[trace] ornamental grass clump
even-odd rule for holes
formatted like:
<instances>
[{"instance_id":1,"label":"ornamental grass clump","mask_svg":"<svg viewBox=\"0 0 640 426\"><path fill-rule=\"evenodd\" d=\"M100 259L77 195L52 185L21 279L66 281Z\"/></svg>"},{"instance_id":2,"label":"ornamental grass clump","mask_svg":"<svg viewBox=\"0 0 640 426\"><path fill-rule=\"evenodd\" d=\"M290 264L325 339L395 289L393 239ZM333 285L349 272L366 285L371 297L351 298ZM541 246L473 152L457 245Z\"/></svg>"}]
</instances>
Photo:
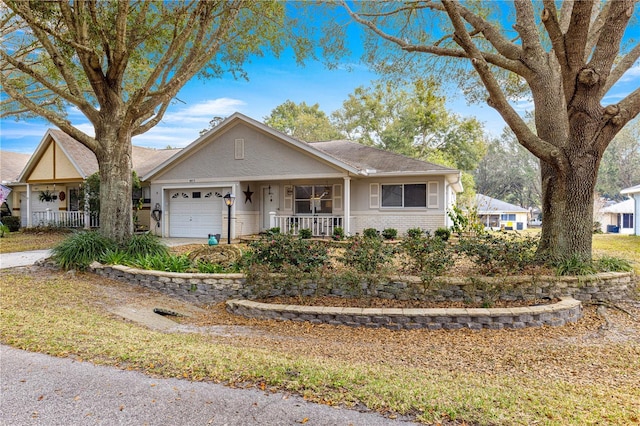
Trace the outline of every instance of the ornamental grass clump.
<instances>
[{"instance_id":1,"label":"ornamental grass clump","mask_svg":"<svg viewBox=\"0 0 640 426\"><path fill-rule=\"evenodd\" d=\"M107 253L116 251L118 248L116 243L112 240L95 231L83 231L74 233L53 248L52 253L53 260L62 268L67 270L74 269L85 270L93 261L100 261Z\"/></svg>"}]
</instances>

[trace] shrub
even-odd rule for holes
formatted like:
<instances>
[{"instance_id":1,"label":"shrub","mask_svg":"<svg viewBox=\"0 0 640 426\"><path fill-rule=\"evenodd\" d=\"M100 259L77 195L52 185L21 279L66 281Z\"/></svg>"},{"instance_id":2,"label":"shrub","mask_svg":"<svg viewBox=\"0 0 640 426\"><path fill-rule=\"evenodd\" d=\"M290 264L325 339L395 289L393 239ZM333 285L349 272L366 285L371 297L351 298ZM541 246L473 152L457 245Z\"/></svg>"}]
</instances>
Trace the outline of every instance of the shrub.
<instances>
[{"instance_id":1,"label":"shrub","mask_svg":"<svg viewBox=\"0 0 640 426\"><path fill-rule=\"evenodd\" d=\"M21 218L18 216L6 216L2 218L2 224L6 226L10 232L18 232L21 226Z\"/></svg>"},{"instance_id":2,"label":"shrub","mask_svg":"<svg viewBox=\"0 0 640 426\"><path fill-rule=\"evenodd\" d=\"M267 235L270 235L279 234L281 231L280 227L275 227L268 229L266 232Z\"/></svg>"},{"instance_id":3,"label":"shrub","mask_svg":"<svg viewBox=\"0 0 640 426\"><path fill-rule=\"evenodd\" d=\"M477 265L481 271L488 274L521 272L526 266L535 263L535 253L539 239L531 236L523 237L516 233L490 233L461 238L458 244L458 251L465 255Z\"/></svg>"},{"instance_id":4,"label":"shrub","mask_svg":"<svg viewBox=\"0 0 640 426\"><path fill-rule=\"evenodd\" d=\"M299 234L298 234L301 239L309 239L312 237L312 233L311 229L305 228L301 229L300 228Z\"/></svg>"},{"instance_id":5,"label":"shrub","mask_svg":"<svg viewBox=\"0 0 640 426\"><path fill-rule=\"evenodd\" d=\"M485 234L484 226L478 217L477 207L472 208L465 212L455 205L451 210L447 211L447 215L449 216L453 223L451 231L460 235L464 234L477 235Z\"/></svg>"},{"instance_id":6,"label":"shrub","mask_svg":"<svg viewBox=\"0 0 640 426\"><path fill-rule=\"evenodd\" d=\"M335 227L333 231L333 232L332 236L334 240L339 241L343 240L345 236L344 231L345 230L341 227Z\"/></svg>"},{"instance_id":7,"label":"shrub","mask_svg":"<svg viewBox=\"0 0 640 426\"><path fill-rule=\"evenodd\" d=\"M391 240L397 237L398 232L396 229L392 228L387 228L383 230L382 233L383 238L387 240Z\"/></svg>"},{"instance_id":8,"label":"shrub","mask_svg":"<svg viewBox=\"0 0 640 426\"><path fill-rule=\"evenodd\" d=\"M440 227L439 229L438 227L434 233L434 236L439 238L443 240L444 241L448 241L450 237L451 233L451 231L447 228Z\"/></svg>"},{"instance_id":9,"label":"shrub","mask_svg":"<svg viewBox=\"0 0 640 426\"><path fill-rule=\"evenodd\" d=\"M363 230L363 236L366 238L378 238L379 235L377 230L374 228L367 228Z\"/></svg>"},{"instance_id":10,"label":"shrub","mask_svg":"<svg viewBox=\"0 0 640 426\"><path fill-rule=\"evenodd\" d=\"M127 255L133 257L141 255L168 255L169 252L167 247L162 243L159 237L152 234L144 233L146 234L134 234L120 249Z\"/></svg>"},{"instance_id":11,"label":"shrub","mask_svg":"<svg viewBox=\"0 0 640 426\"><path fill-rule=\"evenodd\" d=\"M117 244L113 241L107 238L95 231L83 231L76 232L64 240L52 249L53 260L63 269L79 269L84 270L94 261L101 261L106 254L117 250Z\"/></svg>"},{"instance_id":12,"label":"shrub","mask_svg":"<svg viewBox=\"0 0 640 426\"><path fill-rule=\"evenodd\" d=\"M445 272L454 262L452 250L448 246L446 241L439 237L426 234L409 237L402 240L400 247L406 256L405 265L411 272L418 272L423 278L423 280L428 280Z\"/></svg>"},{"instance_id":13,"label":"shrub","mask_svg":"<svg viewBox=\"0 0 640 426\"><path fill-rule=\"evenodd\" d=\"M422 236L424 232L421 228L411 228L406 231L406 237L409 238L414 238Z\"/></svg>"},{"instance_id":14,"label":"shrub","mask_svg":"<svg viewBox=\"0 0 640 426\"><path fill-rule=\"evenodd\" d=\"M246 269L250 268L253 264L266 265L271 272L280 272L285 264L296 266L307 272L324 265L328 260L328 254L326 245L320 242L303 239L287 234L275 234L250 243L250 251L246 253L243 259L243 267Z\"/></svg>"},{"instance_id":15,"label":"shrub","mask_svg":"<svg viewBox=\"0 0 640 426\"><path fill-rule=\"evenodd\" d=\"M8 226L3 224L0 224L0 238L4 237L4 235L9 233L10 231Z\"/></svg>"},{"instance_id":16,"label":"shrub","mask_svg":"<svg viewBox=\"0 0 640 426\"><path fill-rule=\"evenodd\" d=\"M561 276L568 275L590 275L596 273L596 270L593 264L588 260L583 258L574 252L572 255L556 261L552 264L555 268L556 274Z\"/></svg>"},{"instance_id":17,"label":"shrub","mask_svg":"<svg viewBox=\"0 0 640 426\"><path fill-rule=\"evenodd\" d=\"M352 238L345 250L344 254L340 259L346 266L350 266L361 272L369 274L380 273L390 261L394 252L393 247L386 244L378 237L376 232L376 238L369 238L365 236Z\"/></svg>"}]
</instances>

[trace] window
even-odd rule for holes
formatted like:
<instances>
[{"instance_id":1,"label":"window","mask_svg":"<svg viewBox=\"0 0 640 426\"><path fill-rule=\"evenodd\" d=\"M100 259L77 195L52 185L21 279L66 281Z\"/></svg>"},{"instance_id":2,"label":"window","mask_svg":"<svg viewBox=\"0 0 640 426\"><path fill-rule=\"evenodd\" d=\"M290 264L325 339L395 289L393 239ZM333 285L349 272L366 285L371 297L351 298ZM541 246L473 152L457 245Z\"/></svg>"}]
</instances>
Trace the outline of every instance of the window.
<instances>
[{"instance_id":1,"label":"window","mask_svg":"<svg viewBox=\"0 0 640 426\"><path fill-rule=\"evenodd\" d=\"M626 214L622 214L622 228L633 228L633 213L624 213Z\"/></svg>"},{"instance_id":2,"label":"window","mask_svg":"<svg viewBox=\"0 0 640 426\"><path fill-rule=\"evenodd\" d=\"M310 186L295 186L294 190L295 198L295 214L332 214L332 186Z\"/></svg>"},{"instance_id":3,"label":"window","mask_svg":"<svg viewBox=\"0 0 640 426\"><path fill-rule=\"evenodd\" d=\"M516 219L516 215L514 214L502 214L501 216L501 220L504 221L515 221Z\"/></svg>"},{"instance_id":4,"label":"window","mask_svg":"<svg viewBox=\"0 0 640 426\"><path fill-rule=\"evenodd\" d=\"M416 207L426 207L426 184L400 184L398 185L382 185L382 189L381 193L382 197L382 207L403 207L407 208Z\"/></svg>"}]
</instances>

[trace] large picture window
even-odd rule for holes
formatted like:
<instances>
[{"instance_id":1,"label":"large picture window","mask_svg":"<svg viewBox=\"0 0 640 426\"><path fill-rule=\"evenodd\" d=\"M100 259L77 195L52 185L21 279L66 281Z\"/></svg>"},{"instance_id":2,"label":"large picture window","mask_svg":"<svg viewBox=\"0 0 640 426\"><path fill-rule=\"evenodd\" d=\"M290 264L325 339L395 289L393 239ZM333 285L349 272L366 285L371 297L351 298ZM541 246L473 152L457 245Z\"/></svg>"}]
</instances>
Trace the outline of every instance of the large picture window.
<instances>
[{"instance_id":1,"label":"large picture window","mask_svg":"<svg viewBox=\"0 0 640 426\"><path fill-rule=\"evenodd\" d=\"M332 185L310 185L306 186L302 186L295 186L294 192L295 194L295 214L332 214Z\"/></svg>"},{"instance_id":2,"label":"large picture window","mask_svg":"<svg viewBox=\"0 0 640 426\"><path fill-rule=\"evenodd\" d=\"M516 219L516 214L502 214L501 216L501 220L504 221L515 221Z\"/></svg>"},{"instance_id":3,"label":"large picture window","mask_svg":"<svg viewBox=\"0 0 640 426\"><path fill-rule=\"evenodd\" d=\"M382 207L403 207L407 208L414 207L426 207L427 194L426 193L426 184L406 184L388 185L384 184L382 187Z\"/></svg>"}]
</instances>

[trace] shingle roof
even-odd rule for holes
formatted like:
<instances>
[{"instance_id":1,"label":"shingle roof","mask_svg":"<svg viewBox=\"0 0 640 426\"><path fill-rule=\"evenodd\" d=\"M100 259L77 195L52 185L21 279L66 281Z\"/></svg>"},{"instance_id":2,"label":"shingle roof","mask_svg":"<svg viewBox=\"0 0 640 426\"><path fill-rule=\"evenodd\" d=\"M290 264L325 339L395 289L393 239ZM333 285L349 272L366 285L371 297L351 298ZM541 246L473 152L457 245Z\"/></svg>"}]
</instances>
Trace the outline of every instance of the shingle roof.
<instances>
[{"instance_id":1,"label":"shingle roof","mask_svg":"<svg viewBox=\"0 0 640 426\"><path fill-rule=\"evenodd\" d=\"M0 151L0 182L16 182L22 170L28 162L30 155L8 151Z\"/></svg>"},{"instance_id":2,"label":"shingle roof","mask_svg":"<svg viewBox=\"0 0 640 426\"><path fill-rule=\"evenodd\" d=\"M519 206L515 205L481 194L476 194L476 204L478 208L478 213L483 214L488 214L500 212L517 212L528 213L528 210Z\"/></svg>"},{"instance_id":3,"label":"shingle roof","mask_svg":"<svg viewBox=\"0 0 640 426\"><path fill-rule=\"evenodd\" d=\"M308 144L311 146L335 158L362 170L370 170L379 173L416 172L430 172L434 171L449 172L458 172L457 170L431 163L415 159L391 152L349 141L343 140L335 140L324 142L313 142Z\"/></svg>"}]
</instances>

